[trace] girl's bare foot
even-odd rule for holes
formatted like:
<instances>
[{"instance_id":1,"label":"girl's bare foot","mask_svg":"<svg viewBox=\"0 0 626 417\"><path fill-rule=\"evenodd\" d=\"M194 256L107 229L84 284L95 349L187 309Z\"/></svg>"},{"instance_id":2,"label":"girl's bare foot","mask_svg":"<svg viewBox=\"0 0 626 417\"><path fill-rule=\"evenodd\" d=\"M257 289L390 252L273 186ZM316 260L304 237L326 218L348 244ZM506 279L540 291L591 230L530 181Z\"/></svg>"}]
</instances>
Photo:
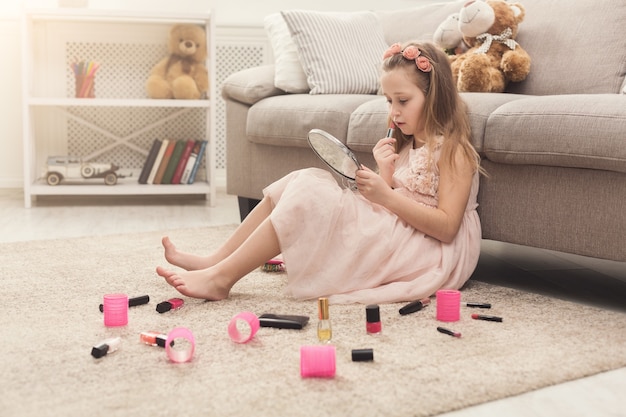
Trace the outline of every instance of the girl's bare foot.
<instances>
[{"instance_id":1,"label":"girl's bare foot","mask_svg":"<svg viewBox=\"0 0 626 417\"><path fill-rule=\"evenodd\" d=\"M210 268L202 270L177 272L168 270L162 267L157 267L156 271L158 275L162 276L167 282L183 295L191 297L217 301L227 298L232 287L224 277L219 276L215 270Z\"/></svg>"},{"instance_id":2,"label":"girl's bare foot","mask_svg":"<svg viewBox=\"0 0 626 417\"><path fill-rule=\"evenodd\" d=\"M205 257L179 251L167 236L162 238L162 243L166 260L171 264L179 267L188 271L191 271L205 269L210 267L217 263L210 255Z\"/></svg>"}]
</instances>

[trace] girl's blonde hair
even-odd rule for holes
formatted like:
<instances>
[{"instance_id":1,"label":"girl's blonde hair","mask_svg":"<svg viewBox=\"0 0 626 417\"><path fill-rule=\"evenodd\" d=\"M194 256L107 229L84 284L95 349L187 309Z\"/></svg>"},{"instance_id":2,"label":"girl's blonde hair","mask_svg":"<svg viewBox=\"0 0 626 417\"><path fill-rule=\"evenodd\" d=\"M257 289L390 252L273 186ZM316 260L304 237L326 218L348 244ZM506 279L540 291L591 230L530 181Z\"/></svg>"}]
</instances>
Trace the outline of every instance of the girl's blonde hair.
<instances>
[{"instance_id":1,"label":"girl's blonde hair","mask_svg":"<svg viewBox=\"0 0 626 417\"><path fill-rule=\"evenodd\" d=\"M425 96L425 102L422 114L424 121L424 139L429 149L434 149L438 137L443 136L444 140L442 146L441 161L454 168L454 156L457 151L461 151L463 156L477 169L481 172L479 155L471 143L471 130L466 106L456 89L449 60L446 54L434 45L430 43L409 42L403 45L394 45L386 52L381 71L387 72L397 69L405 69L415 83L423 92ZM395 132L397 152L413 143L413 136L406 136L397 128ZM419 51L420 62L413 58L414 53L402 53L408 49L414 51L416 47ZM425 57L431 65L424 61Z\"/></svg>"}]
</instances>

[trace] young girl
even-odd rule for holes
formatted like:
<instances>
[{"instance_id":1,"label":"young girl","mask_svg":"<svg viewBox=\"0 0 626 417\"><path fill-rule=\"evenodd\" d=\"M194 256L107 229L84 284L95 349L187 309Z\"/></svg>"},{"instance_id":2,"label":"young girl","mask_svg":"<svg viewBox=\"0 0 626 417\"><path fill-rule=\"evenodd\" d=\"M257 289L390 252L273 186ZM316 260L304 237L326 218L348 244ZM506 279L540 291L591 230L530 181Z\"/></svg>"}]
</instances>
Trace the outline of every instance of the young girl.
<instances>
[{"instance_id":1,"label":"young girl","mask_svg":"<svg viewBox=\"0 0 626 417\"><path fill-rule=\"evenodd\" d=\"M287 268L289 295L299 299L310 299L328 295L332 303L379 303L409 301L430 296L441 288L459 289L473 273L480 251L481 229L477 211L479 157L470 142L470 127L464 104L457 93L447 56L431 44L412 43L402 46L395 43L385 52L380 85L388 103L390 120L396 125L395 137L379 139L373 150L378 172L363 166L356 175L357 192L341 188L329 171L313 168L293 172L267 187L263 199L222 246L214 253L206 257L179 252L166 236L163 240L166 261L187 271L179 272L159 267L156 272L183 295L213 300L225 299L237 281L273 257L282 254Z\"/></svg>"}]
</instances>

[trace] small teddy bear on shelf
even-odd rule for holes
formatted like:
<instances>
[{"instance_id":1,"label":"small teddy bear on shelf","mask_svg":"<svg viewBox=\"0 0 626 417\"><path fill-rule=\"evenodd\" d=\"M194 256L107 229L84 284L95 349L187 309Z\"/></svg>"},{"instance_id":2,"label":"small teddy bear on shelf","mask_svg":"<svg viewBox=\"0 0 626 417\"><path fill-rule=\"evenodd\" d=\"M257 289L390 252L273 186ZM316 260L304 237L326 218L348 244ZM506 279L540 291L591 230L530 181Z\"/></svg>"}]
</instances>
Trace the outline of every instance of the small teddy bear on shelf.
<instances>
[{"instance_id":1,"label":"small teddy bear on shelf","mask_svg":"<svg viewBox=\"0 0 626 417\"><path fill-rule=\"evenodd\" d=\"M469 48L465 53L450 56L453 74L457 83L457 89L462 92L503 92L509 82L520 82L526 78L530 70L531 59L527 52L515 41L518 31L518 26L525 16L525 9L518 3L511 3L501 0L491 0L483 1L477 0L466 3L459 13L458 20L458 28L464 42ZM448 38L455 39L455 33L447 33ZM450 17L439 26L454 18Z\"/></svg>"},{"instance_id":2,"label":"small teddy bear on shelf","mask_svg":"<svg viewBox=\"0 0 626 417\"><path fill-rule=\"evenodd\" d=\"M205 63L207 56L207 42L204 29L199 26L191 24L179 24L172 27L170 31L168 45L169 56L164 58L153 67L146 83L146 90L149 97L155 99L200 99L208 90L208 75Z\"/></svg>"}]
</instances>

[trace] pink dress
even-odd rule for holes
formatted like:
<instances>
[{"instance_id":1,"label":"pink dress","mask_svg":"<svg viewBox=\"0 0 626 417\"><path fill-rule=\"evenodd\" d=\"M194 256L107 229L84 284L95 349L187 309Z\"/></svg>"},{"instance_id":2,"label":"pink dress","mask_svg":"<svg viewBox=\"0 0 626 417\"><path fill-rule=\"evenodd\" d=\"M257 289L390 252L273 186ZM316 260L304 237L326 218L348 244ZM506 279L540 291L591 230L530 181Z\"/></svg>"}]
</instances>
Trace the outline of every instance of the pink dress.
<instances>
[{"instance_id":1,"label":"pink dress","mask_svg":"<svg viewBox=\"0 0 626 417\"><path fill-rule=\"evenodd\" d=\"M410 301L433 295L439 288L459 289L469 278L476 266L480 252L481 228L477 212L478 172L474 176L467 206L459 231L453 242L447 244L430 237L413 228L382 206L371 202L356 192L340 187L334 177L326 171L314 167L293 172L265 188L263 193L273 201L274 209L270 217L277 234L288 274L287 292L296 299L310 299L325 296L329 297L331 303L382 303ZM404 194L429 207L436 207L438 202L437 192L439 176L437 164L440 153L439 146L430 154L426 147L416 149L406 147L400 154L393 179L394 191Z\"/></svg>"}]
</instances>

